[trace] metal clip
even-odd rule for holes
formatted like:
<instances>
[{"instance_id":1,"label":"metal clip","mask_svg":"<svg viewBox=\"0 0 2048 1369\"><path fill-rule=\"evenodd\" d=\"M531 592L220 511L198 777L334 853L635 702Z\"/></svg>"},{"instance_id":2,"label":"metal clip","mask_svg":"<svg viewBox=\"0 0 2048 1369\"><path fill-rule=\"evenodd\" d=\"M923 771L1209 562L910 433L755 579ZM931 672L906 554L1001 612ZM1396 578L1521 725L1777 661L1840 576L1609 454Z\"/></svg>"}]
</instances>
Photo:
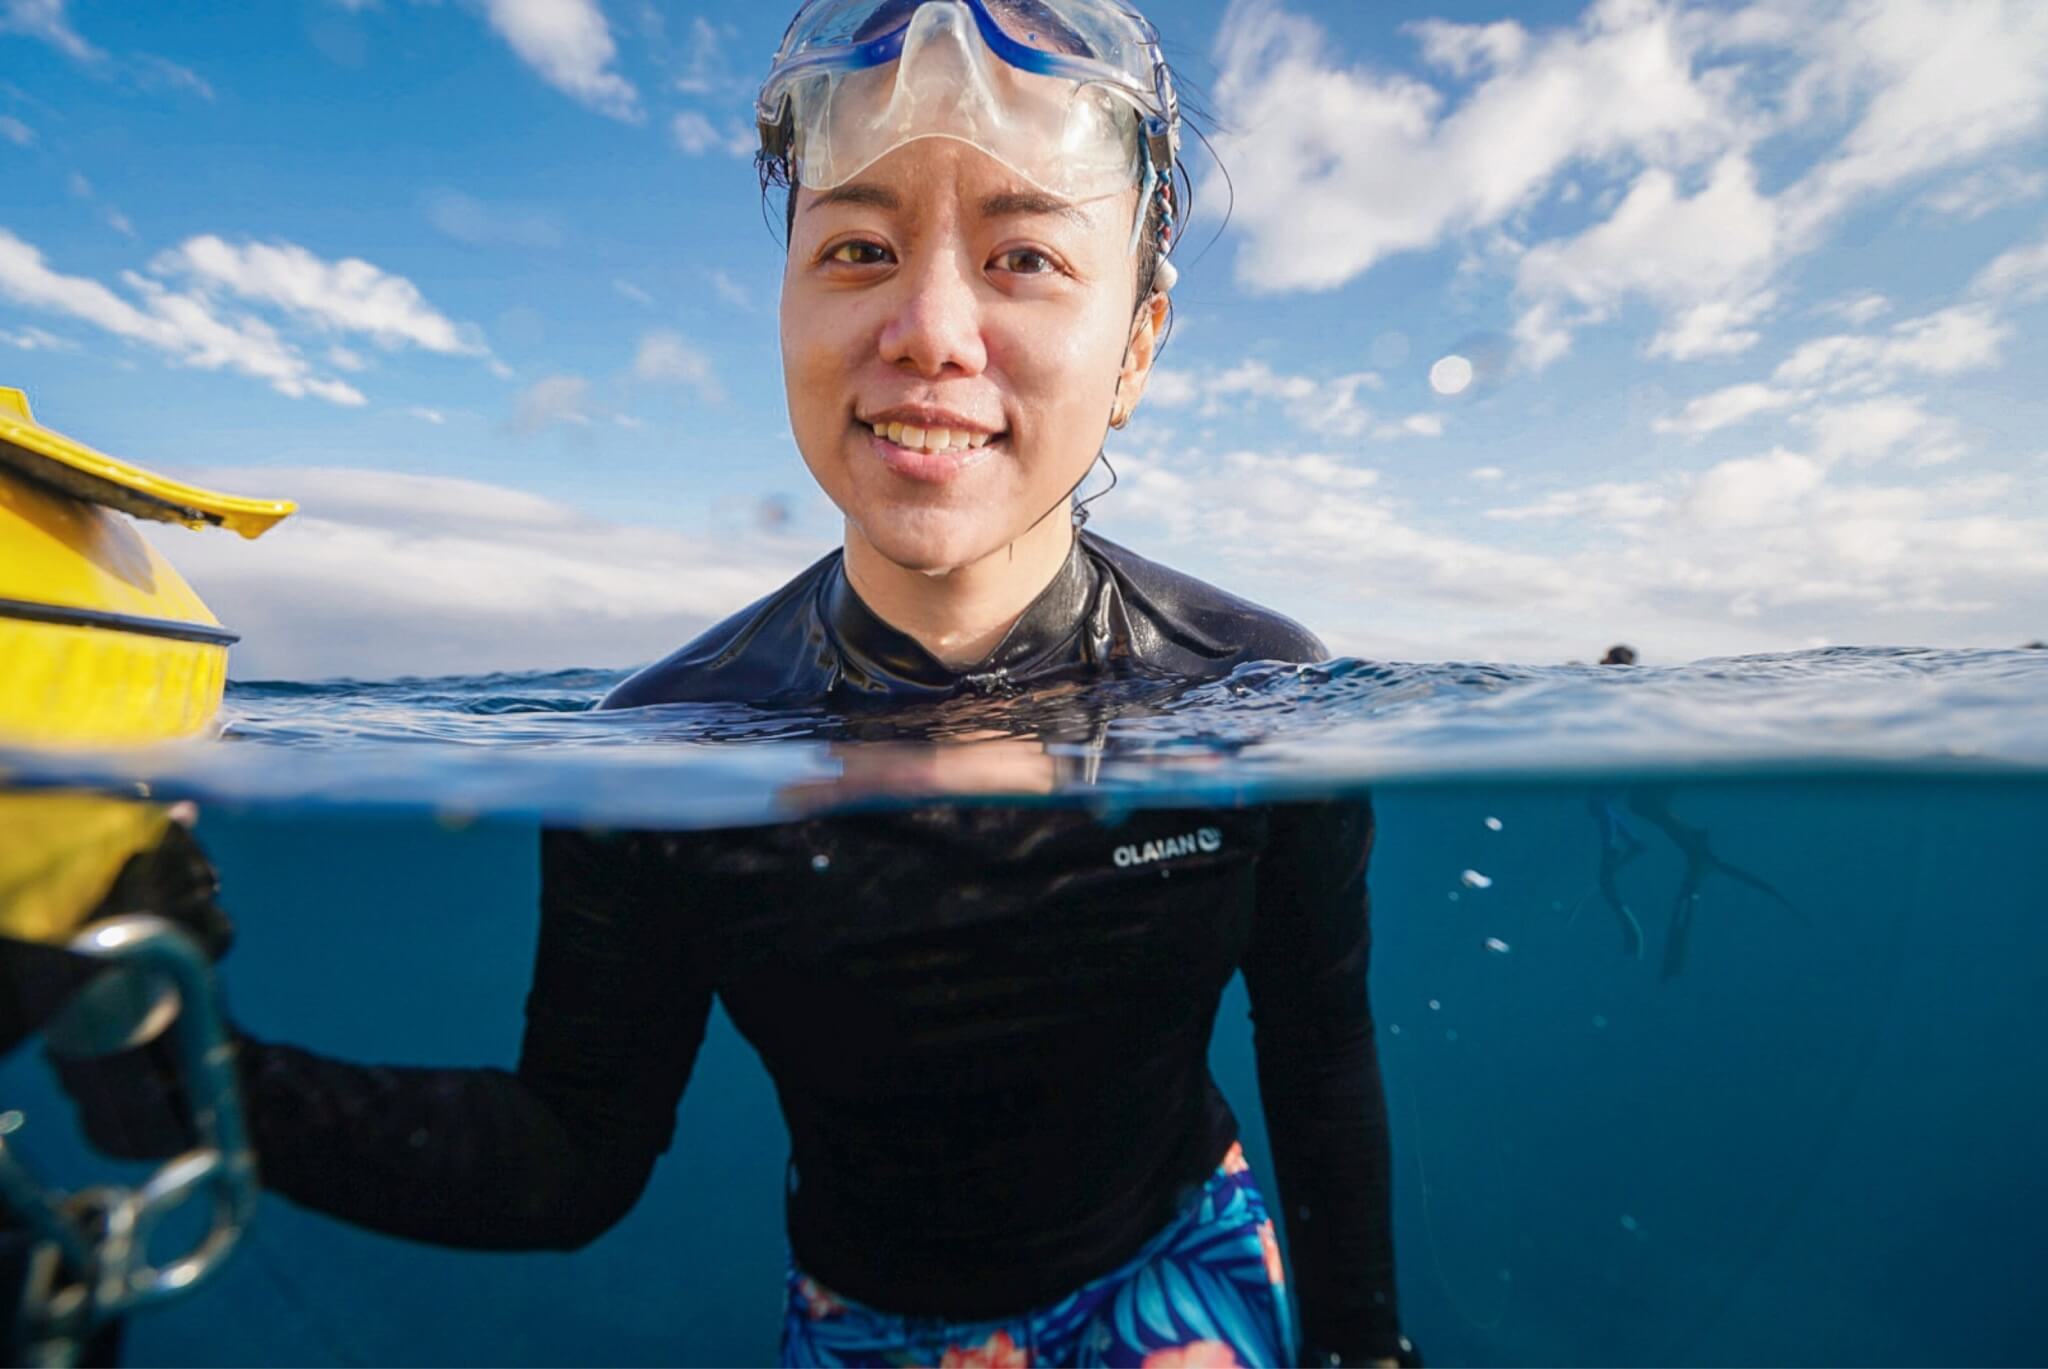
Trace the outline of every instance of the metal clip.
<instances>
[{"instance_id":1,"label":"metal clip","mask_svg":"<svg viewBox=\"0 0 2048 1369\"><path fill-rule=\"evenodd\" d=\"M234 1066L232 1041L220 1012L211 966L200 948L172 923L152 916L130 915L94 924L70 944L70 951L108 963L110 975L135 976L142 982L168 982L177 994L178 1012L169 1024L197 1139L195 1148L167 1162L137 1188L98 1187L67 1195L44 1188L9 1149L4 1138L22 1125L19 1112L0 1116L0 1198L39 1239L23 1309L28 1344L43 1363L67 1363L88 1335L107 1321L188 1293L212 1275L235 1248L254 1211L258 1193L255 1159L247 1138ZM174 1260L151 1262L149 1240L165 1216L199 1199L211 1203L212 1221L197 1242ZM73 1022L72 1029L89 1037L120 1039L122 1024Z\"/></svg>"}]
</instances>

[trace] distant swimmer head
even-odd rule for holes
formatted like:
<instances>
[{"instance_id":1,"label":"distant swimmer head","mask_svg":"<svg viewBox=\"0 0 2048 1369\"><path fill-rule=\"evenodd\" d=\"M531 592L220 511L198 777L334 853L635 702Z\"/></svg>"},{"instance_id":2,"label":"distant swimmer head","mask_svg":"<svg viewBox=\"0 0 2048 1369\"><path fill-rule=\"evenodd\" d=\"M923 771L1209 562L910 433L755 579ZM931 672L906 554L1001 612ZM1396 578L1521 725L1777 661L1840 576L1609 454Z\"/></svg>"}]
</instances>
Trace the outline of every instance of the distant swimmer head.
<instances>
[{"instance_id":1,"label":"distant swimmer head","mask_svg":"<svg viewBox=\"0 0 2048 1369\"><path fill-rule=\"evenodd\" d=\"M794 436L813 475L846 517L849 543L909 570L942 574L1038 539L1049 549L1066 533L1045 524L1068 503L1103 451L1108 430L1128 424L1142 400L1169 318L1168 295L1180 276L1168 258L1181 226L1180 107L1153 25L1123 0L812 0L797 11L757 100L764 182L790 187L781 336Z\"/></svg>"},{"instance_id":2,"label":"distant swimmer head","mask_svg":"<svg viewBox=\"0 0 2048 1369\"><path fill-rule=\"evenodd\" d=\"M1626 645L1617 645L1610 648L1600 663L1606 666L1635 666L1638 661L1638 655L1633 647Z\"/></svg>"}]
</instances>

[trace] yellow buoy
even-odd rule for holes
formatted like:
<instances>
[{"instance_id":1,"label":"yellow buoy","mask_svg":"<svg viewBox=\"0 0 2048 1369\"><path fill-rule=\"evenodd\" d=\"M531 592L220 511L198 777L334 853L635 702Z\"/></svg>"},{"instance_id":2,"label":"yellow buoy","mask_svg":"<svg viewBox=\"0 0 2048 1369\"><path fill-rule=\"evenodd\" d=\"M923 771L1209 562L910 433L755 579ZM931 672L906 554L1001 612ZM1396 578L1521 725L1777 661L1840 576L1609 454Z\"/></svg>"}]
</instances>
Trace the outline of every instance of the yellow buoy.
<instances>
[{"instance_id":1,"label":"yellow buoy","mask_svg":"<svg viewBox=\"0 0 2048 1369\"><path fill-rule=\"evenodd\" d=\"M236 639L128 519L135 517L259 536L295 510L289 502L241 499L191 487L106 456L36 422L21 390L0 388L0 747L9 750L132 746L192 737L212 726L222 698L229 647ZM103 797L19 792L0 796L0 935L45 942L64 940L107 892L125 862L161 837L165 818L154 806Z\"/></svg>"},{"instance_id":2,"label":"yellow buoy","mask_svg":"<svg viewBox=\"0 0 2048 1369\"><path fill-rule=\"evenodd\" d=\"M198 489L107 457L36 422L21 391L0 387L0 746L123 746L190 736L205 730L217 712L225 680L227 650L235 638L123 514L197 527L218 526L255 538L295 511L290 502L249 500Z\"/></svg>"}]
</instances>

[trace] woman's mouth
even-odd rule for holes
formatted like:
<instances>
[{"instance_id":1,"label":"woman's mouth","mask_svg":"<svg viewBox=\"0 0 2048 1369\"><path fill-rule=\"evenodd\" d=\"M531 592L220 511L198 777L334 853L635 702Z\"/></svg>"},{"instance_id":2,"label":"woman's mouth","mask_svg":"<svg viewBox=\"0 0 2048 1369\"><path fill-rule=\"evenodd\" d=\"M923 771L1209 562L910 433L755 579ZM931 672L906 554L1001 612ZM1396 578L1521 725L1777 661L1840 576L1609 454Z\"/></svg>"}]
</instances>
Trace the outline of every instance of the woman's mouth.
<instances>
[{"instance_id":1,"label":"woman's mouth","mask_svg":"<svg viewBox=\"0 0 2048 1369\"><path fill-rule=\"evenodd\" d=\"M934 427L928 428L900 422L862 423L878 456L889 470L904 478L931 484L944 484L991 456L1003 443L1007 434Z\"/></svg>"}]
</instances>

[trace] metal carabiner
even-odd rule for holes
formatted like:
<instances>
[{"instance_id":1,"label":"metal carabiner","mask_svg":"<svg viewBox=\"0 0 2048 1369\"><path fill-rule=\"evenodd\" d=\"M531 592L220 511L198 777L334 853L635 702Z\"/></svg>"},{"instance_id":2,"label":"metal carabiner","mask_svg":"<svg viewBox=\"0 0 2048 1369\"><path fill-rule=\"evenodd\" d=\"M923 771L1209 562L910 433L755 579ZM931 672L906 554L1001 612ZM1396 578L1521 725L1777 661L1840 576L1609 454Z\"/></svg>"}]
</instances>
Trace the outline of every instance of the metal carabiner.
<instances>
[{"instance_id":1,"label":"metal carabiner","mask_svg":"<svg viewBox=\"0 0 2048 1369\"><path fill-rule=\"evenodd\" d=\"M20 1125L0 1126L0 1198L39 1238L38 1274L24 1308L33 1341L57 1352L107 1321L188 1293L210 1276L233 1251L254 1212L258 1193L254 1155L248 1141L234 1068L233 1043L219 1006L211 965L198 945L172 923L149 915L126 915L91 925L69 944L71 952L107 963L109 970L77 996L53 1025L52 1034L109 1049L170 1030L196 1139L193 1149L163 1164L138 1188L97 1187L66 1196L45 1189L7 1148L4 1136ZM149 1240L162 1219L191 1201L210 1200L213 1218L198 1241L173 1260L151 1262ZM91 991L108 976L128 976L143 992L128 994ZM175 996L175 1011L164 1028L163 995L150 992L162 984ZM131 1017L136 1001L150 1001L139 1027Z\"/></svg>"}]
</instances>

